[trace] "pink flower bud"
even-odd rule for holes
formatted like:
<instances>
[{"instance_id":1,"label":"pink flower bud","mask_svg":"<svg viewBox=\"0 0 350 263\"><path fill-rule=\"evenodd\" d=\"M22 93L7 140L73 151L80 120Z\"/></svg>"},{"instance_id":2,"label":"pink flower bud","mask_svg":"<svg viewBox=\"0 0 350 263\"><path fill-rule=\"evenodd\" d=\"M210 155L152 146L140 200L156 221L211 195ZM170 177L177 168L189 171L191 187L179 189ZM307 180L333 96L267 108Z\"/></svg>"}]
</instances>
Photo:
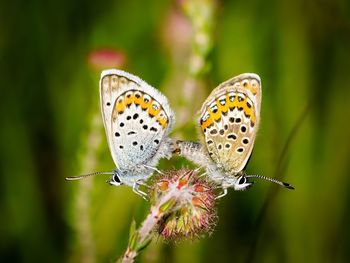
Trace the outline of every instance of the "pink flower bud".
<instances>
[{"instance_id":1,"label":"pink flower bud","mask_svg":"<svg viewBox=\"0 0 350 263\"><path fill-rule=\"evenodd\" d=\"M123 52L108 48L100 48L102 49L97 49L89 53L88 58L88 62L89 64L93 69L100 70L108 68L118 68L122 67L125 63L126 58Z\"/></svg>"}]
</instances>

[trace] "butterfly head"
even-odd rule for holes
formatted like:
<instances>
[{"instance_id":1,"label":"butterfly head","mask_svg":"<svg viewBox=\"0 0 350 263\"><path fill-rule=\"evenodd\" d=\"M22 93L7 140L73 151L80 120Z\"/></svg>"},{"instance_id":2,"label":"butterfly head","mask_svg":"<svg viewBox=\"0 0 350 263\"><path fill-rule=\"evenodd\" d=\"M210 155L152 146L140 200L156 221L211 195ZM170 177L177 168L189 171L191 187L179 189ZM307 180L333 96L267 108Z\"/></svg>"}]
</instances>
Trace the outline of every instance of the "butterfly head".
<instances>
[{"instance_id":1,"label":"butterfly head","mask_svg":"<svg viewBox=\"0 0 350 263\"><path fill-rule=\"evenodd\" d=\"M242 175L238 177L236 181L233 185L233 188L237 191L243 191L251 187L253 183L254 182L248 182L247 177L244 175Z\"/></svg>"},{"instance_id":2,"label":"butterfly head","mask_svg":"<svg viewBox=\"0 0 350 263\"><path fill-rule=\"evenodd\" d=\"M248 182L248 180L246 176L244 175L237 175L239 176L226 177L222 183L222 187L225 188L234 188L234 190L238 191L242 191L246 190L252 186L253 184L253 182Z\"/></svg>"},{"instance_id":3,"label":"butterfly head","mask_svg":"<svg viewBox=\"0 0 350 263\"><path fill-rule=\"evenodd\" d=\"M117 170L113 171L113 174L110 180L107 181L107 183L109 183L111 185L115 186L119 186L123 184L121 181L120 176L121 175L119 175Z\"/></svg>"}]
</instances>

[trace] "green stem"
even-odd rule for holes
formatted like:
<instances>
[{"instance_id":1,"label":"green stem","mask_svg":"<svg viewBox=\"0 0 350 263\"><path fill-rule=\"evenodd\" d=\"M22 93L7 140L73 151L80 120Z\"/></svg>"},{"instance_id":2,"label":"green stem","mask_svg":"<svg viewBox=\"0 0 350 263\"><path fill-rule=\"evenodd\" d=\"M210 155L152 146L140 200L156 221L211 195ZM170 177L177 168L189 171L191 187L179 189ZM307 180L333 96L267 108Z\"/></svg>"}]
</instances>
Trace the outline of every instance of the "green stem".
<instances>
[{"instance_id":1,"label":"green stem","mask_svg":"<svg viewBox=\"0 0 350 263\"><path fill-rule=\"evenodd\" d=\"M155 228L158 224L163 218L163 217L176 210L181 209L179 206L180 202L178 202L181 197L182 191L175 188L171 190L158 201L155 205L151 206L150 212L144 221L139 229L135 231L136 232L131 231L130 236L128 247L122 258L117 261L118 262L129 263L134 262L136 258L142 250L148 246L152 240Z\"/></svg>"},{"instance_id":2,"label":"green stem","mask_svg":"<svg viewBox=\"0 0 350 263\"><path fill-rule=\"evenodd\" d=\"M92 234L90 217L91 201L92 180L81 180L79 183L74 205L75 217L75 230L77 234L78 245L81 252L81 262L88 263L92 263L96 262L95 247ZM88 145L81 155L80 164L81 169L80 173L82 174L87 171L93 171L96 167L96 153L102 141L101 128L100 113L96 112L93 116L89 132L83 145Z\"/></svg>"},{"instance_id":3,"label":"green stem","mask_svg":"<svg viewBox=\"0 0 350 263\"><path fill-rule=\"evenodd\" d=\"M206 93L205 90L205 84L203 81L203 76L211 69L210 64L207 59L213 45L213 29L215 22L216 4L214 0L184 0L181 4L183 12L187 17L191 23L192 29L191 49L188 60L188 64L184 80L182 91L179 100L181 103L181 108L178 109L177 120L177 127L184 127L188 121L192 119L201 105L197 103L203 100Z\"/></svg>"}]
</instances>

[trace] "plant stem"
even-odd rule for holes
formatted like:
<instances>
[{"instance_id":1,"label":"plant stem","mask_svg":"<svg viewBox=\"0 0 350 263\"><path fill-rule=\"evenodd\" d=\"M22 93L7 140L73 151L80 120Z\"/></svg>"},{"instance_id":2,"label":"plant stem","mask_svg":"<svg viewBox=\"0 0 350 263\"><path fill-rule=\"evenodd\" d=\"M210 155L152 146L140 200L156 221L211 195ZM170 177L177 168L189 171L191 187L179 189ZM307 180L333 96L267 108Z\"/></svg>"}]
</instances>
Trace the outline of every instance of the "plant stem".
<instances>
[{"instance_id":1,"label":"plant stem","mask_svg":"<svg viewBox=\"0 0 350 263\"><path fill-rule=\"evenodd\" d=\"M153 237L154 230L158 223L164 216L177 208L177 200L179 197L177 191L171 191L163 197L162 197L161 201L157 203L157 205L151 207L150 212L146 218L143 222L140 228L134 233L130 233L130 235L136 235L137 239L136 244L129 244L127 249L122 259L122 263L127 263L134 262L135 259L141 251L144 248L150 243ZM165 205L167 209L162 209Z\"/></svg>"},{"instance_id":2,"label":"plant stem","mask_svg":"<svg viewBox=\"0 0 350 263\"><path fill-rule=\"evenodd\" d=\"M212 34L214 22L215 6L215 0L192 0L190 1L183 1L182 5L184 12L190 20L193 28L192 50L189 62L189 75L193 77L193 78L197 78L208 71L209 67L206 59L212 47Z\"/></svg>"},{"instance_id":3,"label":"plant stem","mask_svg":"<svg viewBox=\"0 0 350 263\"><path fill-rule=\"evenodd\" d=\"M88 263L93 263L96 261L95 252L95 246L92 235L90 218L92 181L93 180L81 180L78 185L77 195L75 201L75 230L77 233L77 239L79 248L81 255L81 262ZM81 153L80 163L81 169L85 169L81 173L85 171L93 171L96 166L96 152L102 141L100 115L97 111L93 116L89 132L83 145L89 145Z\"/></svg>"}]
</instances>

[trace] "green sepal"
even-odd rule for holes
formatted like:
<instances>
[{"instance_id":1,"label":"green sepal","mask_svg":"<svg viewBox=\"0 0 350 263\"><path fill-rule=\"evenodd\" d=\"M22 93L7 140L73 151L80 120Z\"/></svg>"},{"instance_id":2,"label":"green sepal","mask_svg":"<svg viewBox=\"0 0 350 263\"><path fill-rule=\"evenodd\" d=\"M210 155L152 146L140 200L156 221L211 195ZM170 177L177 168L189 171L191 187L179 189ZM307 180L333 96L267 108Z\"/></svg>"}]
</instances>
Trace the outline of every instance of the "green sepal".
<instances>
[{"instance_id":1,"label":"green sepal","mask_svg":"<svg viewBox=\"0 0 350 263\"><path fill-rule=\"evenodd\" d=\"M143 242L137 245L136 250L138 252L142 251L144 248L145 248L151 243L152 239L153 238L149 238L147 239Z\"/></svg>"},{"instance_id":2,"label":"green sepal","mask_svg":"<svg viewBox=\"0 0 350 263\"><path fill-rule=\"evenodd\" d=\"M129 233L129 239L128 243L130 244L133 236L135 232L136 228L136 221L133 219L130 226Z\"/></svg>"},{"instance_id":3,"label":"green sepal","mask_svg":"<svg viewBox=\"0 0 350 263\"><path fill-rule=\"evenodd\" d=\"M130 250L135 250L136 246L137 246L138 238L139 234L138 231L134 231L134 232L130 237L129 241L129 245L128 246Z\"/></svg>"},{"instance_id":4,"label":"green sepal","mask_svg":"<svg viewBox=\"0 0 350 263\"><path fill-rule=\"evenodd\" d=\"M157 191L153 190L154 191L151 191L150 199L150 203L153 204L155 204L157 195Z\"/></svg>"},{"instance_id":5,"label":"green sepal","mask_svg":"<svg viewBox=\"0 0 350 263\"><path fill-rule=\"evenodd\" d=\"M176 199L174 198L172 198L168 200L159 207L159 212L162 213L168 212L170 211L166 211L173 207L176 201Z\"/></svg>"}]
</instances>

